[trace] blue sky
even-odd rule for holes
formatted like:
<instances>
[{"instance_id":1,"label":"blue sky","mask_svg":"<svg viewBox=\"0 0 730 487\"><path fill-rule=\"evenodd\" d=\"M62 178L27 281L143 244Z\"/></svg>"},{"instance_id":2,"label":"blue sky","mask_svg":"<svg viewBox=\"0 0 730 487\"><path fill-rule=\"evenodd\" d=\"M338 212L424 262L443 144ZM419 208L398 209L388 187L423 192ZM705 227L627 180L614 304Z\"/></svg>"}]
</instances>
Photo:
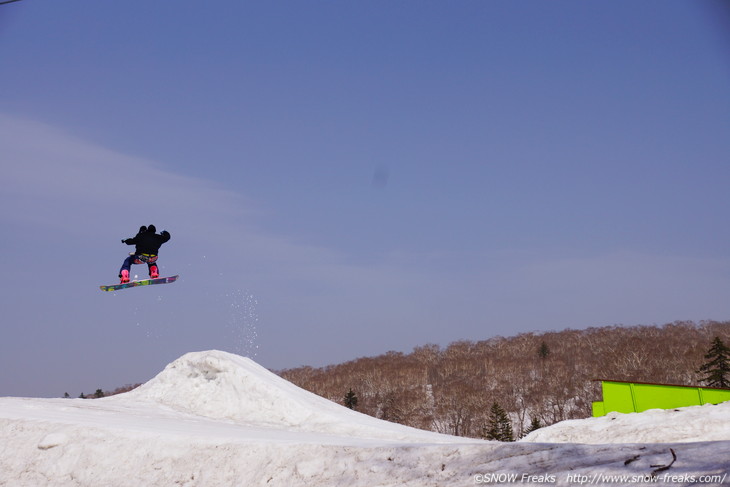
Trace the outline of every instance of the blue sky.
<instances>
[{"instance_id":1,"label":"blue sky","mask_svg":"<svg viewBox=\"0 0 730 487\"><path fill-rule=\"evenodd\" d=\"M621 324L660 324L676 320L730 319L730 234L727 211L730 206L730 11L720 2L657 1L257 2L122 2L25 0L0 6L0 226L2 337L0 346L0 395L57 396L145 381L185 352L215 348L243 354L272 369L333 363L426 344L547 330ZM119 242L150 222L173 235L159 255L163 273L182 275L174 285L105 294L97 286L114 282L128 248Z\"/></svg>"}]
</instances>

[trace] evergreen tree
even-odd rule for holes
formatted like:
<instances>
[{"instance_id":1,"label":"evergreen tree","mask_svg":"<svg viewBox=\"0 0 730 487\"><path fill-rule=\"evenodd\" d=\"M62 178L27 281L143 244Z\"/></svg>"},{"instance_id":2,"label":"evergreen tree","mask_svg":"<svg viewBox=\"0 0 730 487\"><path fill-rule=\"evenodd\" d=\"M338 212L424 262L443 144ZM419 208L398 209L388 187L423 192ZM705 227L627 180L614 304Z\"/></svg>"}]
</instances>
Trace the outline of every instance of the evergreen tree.
<instances>
[{"instance_id":1,"label":"evergreen tree","mask_svg":"<svg viewBox=\"0 0 730 487\"><path fill-rule=\"evenodd\" d=\"M717 335L713 341L711 346L704 358L708 361L702 365L697 372L705 375L700 380L710 387L730 388L730 348L727 347Z\"/></svg>"},{"instance_id":2,"label":"evergreen tree","mask_svg":"<svg viewBox=\"0 0 730 487\"><path fill-rule=\"evenodd\" d=\"M538 351L538 354L541 359L544 360L550 355L550 350L548 346L545 341L543 341Z\"/></svg>"},{"instance_id":3,"label":"evergreen tree","mask_svg":"<svg viewBox=\"0 0 730 487\"><path fill-rule=\"evenodd\" d=\"M356 395L351 388L350 388L349 392L345 395L344 400L344 405L349 408L354 410L356 408L358 401L358 399Z\"/></svg>"},{"instance_id":4,"label":"evergreen tree","mask_svg":"<svg viewBox=\"0 0 730 487\"><path fill-rule=\"evenodd\" d=\"M538 429L542 428L541 420L537 417L533 416L531 419L531 423L529 427L527 429L524 434L526 435Z\"/></svg>"},{"instance_id":5,"label":"evergreen tree","mask_svg":"<svg viewBox=\"0 0 730 487\"><path fill-rule=\"evenodd\" d=\"M510 442L514 441L514 437L511 422L506 412L498 403L494 402L490 410L490 413L487 424L484 429L484 435L486 439L506 442Z\"/></svg>"},{"instance_id":6,"label":"evergreen tree","mask_svg":"<svg viewBox=\"0 0 730 487\"><path fill-rule=\"evenodd\" d=\"M103 398L105 395L102 389L97 389L94 395L95 398Z\"/></svg>"}]
</instances>

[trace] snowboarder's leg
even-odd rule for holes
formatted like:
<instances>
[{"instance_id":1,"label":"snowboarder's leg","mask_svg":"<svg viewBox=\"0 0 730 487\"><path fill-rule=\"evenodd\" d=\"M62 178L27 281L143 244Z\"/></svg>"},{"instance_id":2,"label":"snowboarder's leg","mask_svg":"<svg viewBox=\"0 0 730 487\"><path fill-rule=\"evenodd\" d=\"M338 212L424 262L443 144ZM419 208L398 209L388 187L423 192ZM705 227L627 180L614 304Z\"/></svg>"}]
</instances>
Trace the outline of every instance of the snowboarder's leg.
<instances>
[{"instance_id":1,"label":"snowboarder's leg","mask_svg":"<svg viewBox=\"0 0 730 487\"><path fill-rule=\"evenodd\" d=\"M133 255L129 255L124 261L119 273L119 277L121 278L121 284L129 281L130 268L133 262L136 257Z\"/></svg>"},{"instance_id":2,"label":"snowboarder's leg","mask_svg":"<svg viewBox=\"0 0 730 487\"><path fill-rule=\"evenodd\" d=\"M139 257L140 260L148 265L148 267L150 278L155 279L159 277L159 270L156 264L158 257L157 255L149 254L141 254Z\"/></svg>"}]
</instances>

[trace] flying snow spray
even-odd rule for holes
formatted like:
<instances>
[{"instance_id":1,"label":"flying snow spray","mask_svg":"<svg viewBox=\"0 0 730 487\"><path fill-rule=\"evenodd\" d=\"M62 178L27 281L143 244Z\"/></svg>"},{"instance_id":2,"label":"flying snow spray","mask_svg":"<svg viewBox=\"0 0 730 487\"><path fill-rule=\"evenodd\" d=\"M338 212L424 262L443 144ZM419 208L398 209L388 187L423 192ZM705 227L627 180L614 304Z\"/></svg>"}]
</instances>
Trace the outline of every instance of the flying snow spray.
<instances>
[{"instance_id":1,"label":"flying snow spray","mask_svg":"<svg viewBox=\"0 0 730 487\"><path fill-rule=\"evenodd\" d=\"M226 295L230 300L228 322L228 326L230 331L233 336L233 345L234 351L238 354L252 358L256 357L258 348L257 339L257 324L258 320L257 307L258 302L256 297L251 293L245 290L238 290Z\"/></svg>"}]
</instances>

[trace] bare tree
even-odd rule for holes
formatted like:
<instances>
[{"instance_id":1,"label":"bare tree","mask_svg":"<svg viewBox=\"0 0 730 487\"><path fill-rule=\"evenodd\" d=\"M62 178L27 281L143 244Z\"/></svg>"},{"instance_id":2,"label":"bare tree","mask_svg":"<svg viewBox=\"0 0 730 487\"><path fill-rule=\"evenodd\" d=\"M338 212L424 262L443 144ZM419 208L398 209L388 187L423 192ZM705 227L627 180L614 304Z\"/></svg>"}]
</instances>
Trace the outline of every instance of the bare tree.
<instances>
[{"instance_id":1,"label":"bare tree","mask_svg":"<svg viewBox=\"0 0 730 487\"><path fill-rule=\"evenodd\" d=\"M430 344L415 348L411 354L393 352L321 368L304 367L279 372L282 377L304 388L338 403L342 403L342 390L358 390L358 410L366 414L413 426L451 434L478 437L488 417L491 403L497 402L510 416L516 436L522 436L536 418L542 426L567 419L591 416L591 402L600 399L600 388L593 378L696 385L696 372L702 364L708 342L717 336L726 342L730 339L730 322L690 322L682 321L659 326L613 326L539 333L525 333L509 338L497 337L475 342L464 340L452 343L445 348Z\"/></svg>"}]
</instances>

